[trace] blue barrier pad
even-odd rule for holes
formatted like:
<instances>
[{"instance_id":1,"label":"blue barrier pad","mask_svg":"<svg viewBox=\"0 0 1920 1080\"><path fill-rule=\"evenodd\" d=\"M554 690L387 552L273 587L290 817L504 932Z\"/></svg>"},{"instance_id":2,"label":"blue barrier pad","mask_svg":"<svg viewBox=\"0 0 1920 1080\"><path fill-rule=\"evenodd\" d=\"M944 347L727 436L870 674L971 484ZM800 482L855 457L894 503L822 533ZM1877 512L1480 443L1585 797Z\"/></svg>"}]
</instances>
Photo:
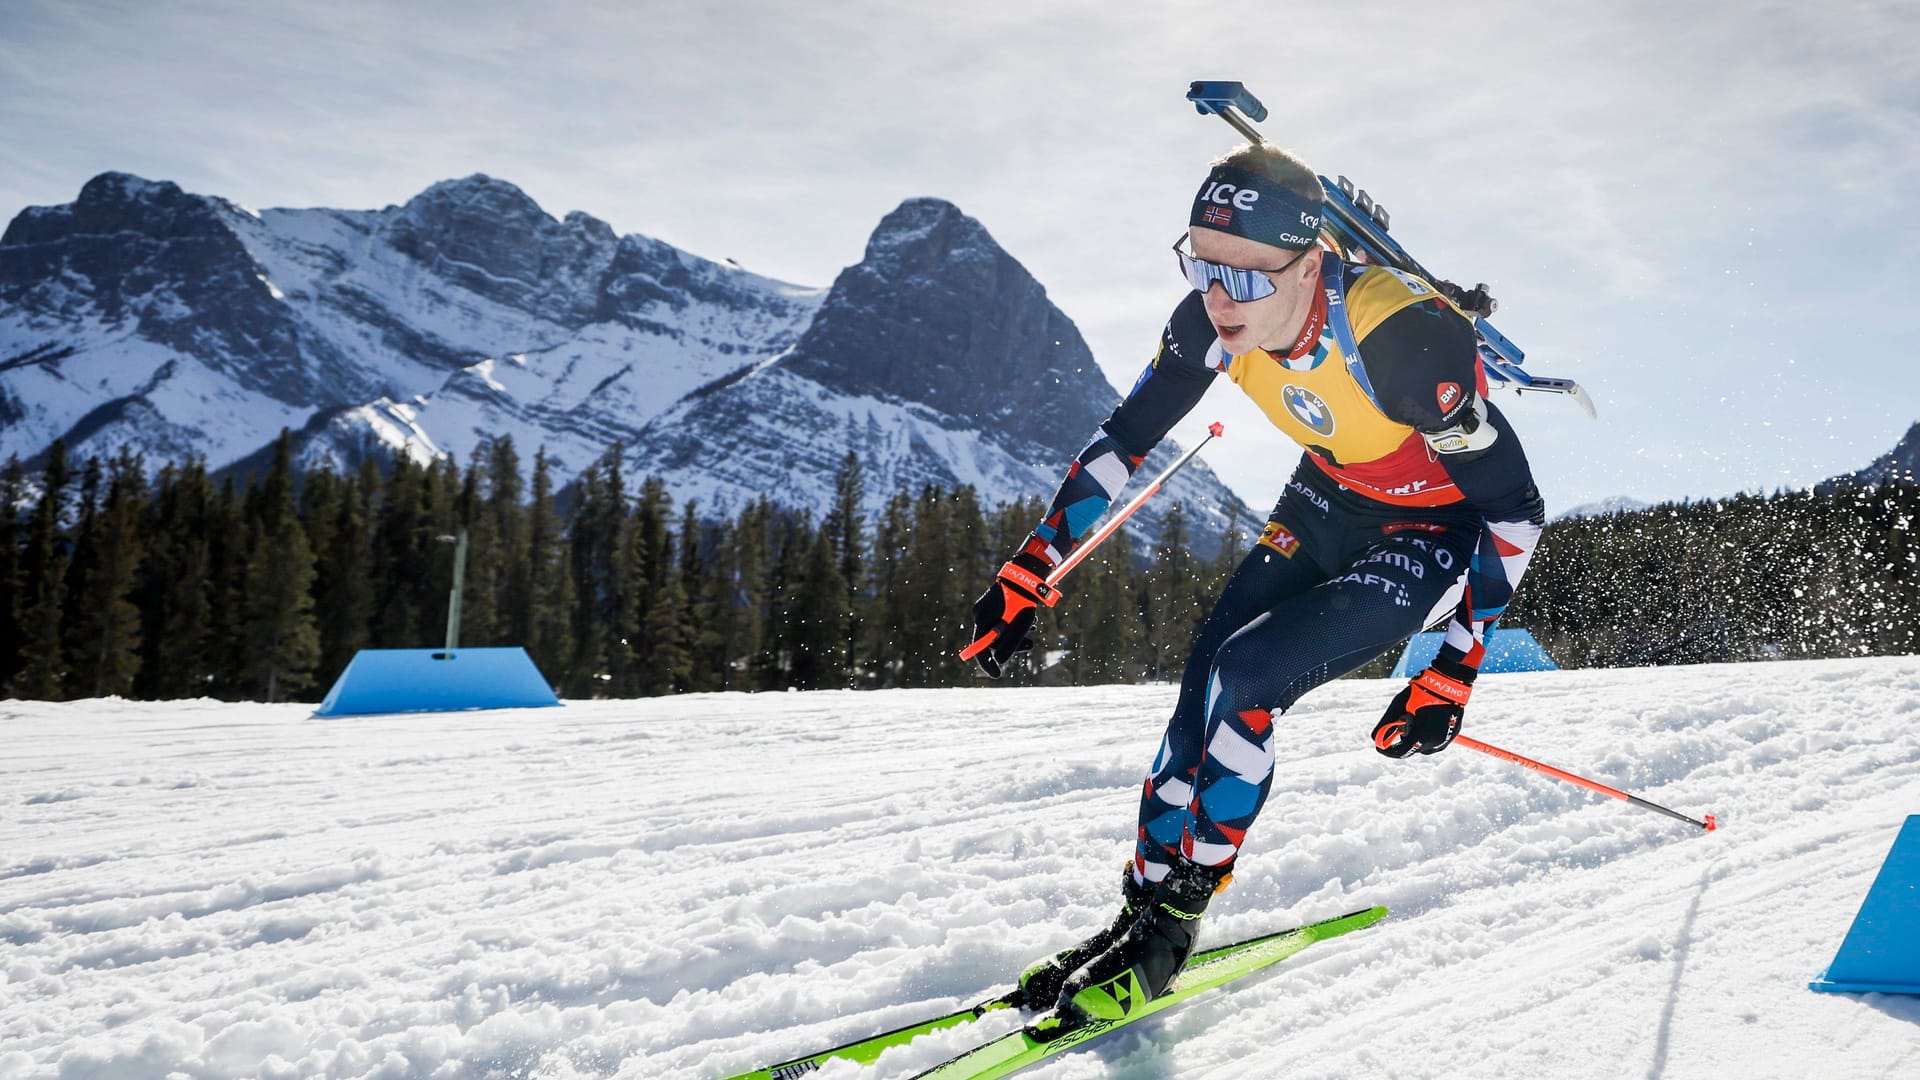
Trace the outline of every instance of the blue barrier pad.
<instances>
[{"instance_id":1,"label":"blue barrier pad","mask_svg":"<svg viewBox=\"0 0 1920 1080\"><path fill-rule=\"evenodd\" d=\"M1824 978L1808 983L1812 990L1827 992L1876 992L1920 995L1920 895L1920 815L1908 816Z\"/></svg>"},{"instance_id":2,"label":"blue barrier pad","mask_svg":"<svg viewBox=\"0 0 1920 1080\"><path fill-rule=\"evenodd\" d=\"M1558 670L1558 666L1530 632L1524 629L1495 627L1486 642L1486 655L1477 670L1481 673L1552 670ZM1444 642L1445 632L1437 631L1414 635L1409 641L1390 677L1405 678L1418 674L1430 664Z\"/></svg>"},{"instance_id":3,"label":"blue barrier pad","mask_svg":"<svg viewBox=\"0 0 1920 1080\"><path fill-rule=\"evenodd\" d=\"M560 704L551 687L521 646L465 649L364 649L357 652L314 714L319 716L551 706Z\"/></svg>"}]
</instances>

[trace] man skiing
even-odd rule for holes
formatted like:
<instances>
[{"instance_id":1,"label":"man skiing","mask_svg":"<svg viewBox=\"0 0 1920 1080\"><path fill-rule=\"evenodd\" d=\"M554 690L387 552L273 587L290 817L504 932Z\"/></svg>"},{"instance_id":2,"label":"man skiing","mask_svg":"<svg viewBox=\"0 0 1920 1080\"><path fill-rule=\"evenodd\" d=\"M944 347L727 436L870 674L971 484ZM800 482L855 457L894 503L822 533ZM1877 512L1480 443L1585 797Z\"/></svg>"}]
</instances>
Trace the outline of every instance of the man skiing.
<instances>
[{"instance_id":1,"label":"man skiing","mask_svg":"<svg viewBox=\"0 0 1920 1080\"><path fill-rule=\"evenodd\" d=\"M1222 372L1305 450L1257 542L1229 580L1193 643L1172 717L1142 792L1134 857L1122 876L1122 912L1106 929L1022 973L1028 1002L1091 1018L1117 1019L1164 992L1191 953L1200 917L1224 883L1271 786L1275 730L1289 706L1312 688L1355 669L1452 612L1441 653L1394 698L1373 730L1374 747L1388 757L1437 753L1456 736L1489 629L1505 608L1541 534L1545 512L1518 436L1487 397L1472 322L1436 285L1389 268L1345 262L1321 230L1324 193L1312 168L1269 143L1245 144L1212 165L1174 252L1193 291L1173 309L1152 362L1070 467L1041 524L973 607L977 640L1000 628L977 660L990 677L1032 643L1028 636L1045 575L1076 546L1148 454Z\"/></svg>"}]
</instances>

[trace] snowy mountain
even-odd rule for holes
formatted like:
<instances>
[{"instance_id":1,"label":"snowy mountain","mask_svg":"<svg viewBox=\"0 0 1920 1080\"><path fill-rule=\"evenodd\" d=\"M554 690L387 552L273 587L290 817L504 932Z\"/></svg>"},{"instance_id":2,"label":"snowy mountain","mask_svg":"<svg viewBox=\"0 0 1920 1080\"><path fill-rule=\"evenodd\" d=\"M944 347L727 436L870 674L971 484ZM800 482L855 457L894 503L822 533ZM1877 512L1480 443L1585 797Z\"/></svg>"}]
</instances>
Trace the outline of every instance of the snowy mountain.
<instances>
[{"instance_id":1,"label":"snowy mountain","mask_svg":"<svg viewBox=\"0 0 1920 1080\"><path fill-rule=\"evenodd\" d=\"M606 223L577 211L555 220L512 184L481 175L436 184L403 205L372 211L254 210L119 172L92 179L72 204L23 210L0 241L0 454L35 459L58 437L80 456L133 447L155 464L197 454L219 469L259 453L284 426L297 432L300 461L353 465L368 456L471 457L491 439L510 434L526 456L544 444L564 481L621 442L631 473L662 476L675 496L724 512L763 492L790 505L823 508L842 457L851 450L864 460L869 510L905 485L975 483L988 502L1051 492L1067 462L1117 400L1071 321L1047 300L1044 289L972 219L940 200L909 200L879 223L862 260L826 290L779 282L636 235L617 236ZM1194 533L1212 537L1238 501L1201 466L1168 490L1202 518Z\"/></svg>"},{"instance_id":2,"label":"snowy mountain","mask_svg":"<svg viewBox=\"0 0 1920 1080\"><path fill-rule=\"evenodd\" d=\"M1021 967L1111 918L1140 788L1176 688L1118 687L731 694L572 703L558 709L310 719L305 706L187 702L6 702L0 798L0 1077L509 1077L713 1080L942 1013L1005 991ZM1906 817L1920 807L1920 726L1889 720L1920 712L1920 658L1895 658L1485 675L1475 687L1466 733L1722 824L1711 834L1462 748L1396 763L1373 753L1366 735L1397 685L1383 679L1330 682L1289 711L1270 800L1201 931L1202 947L1383 903L1389 919L1020 1074L1023 1080L1397 1077L1538 1080L1903 1077L1915 1074L1920 997L1813 993ZM841 1061L809 1078L900 1080L1022 1019L1004 1011L889 1052L867 1070Z\"/></svg>"},{"instance_id":3,"label":"snowy mountain","mask_svg":"<svg viewBox=\"0 0 1920 1080\"><path fill-rule=\"evenodd\" d=\"M1896 479L1912 481L1920 478L1920 422L1915 422L1892 449L1861 470L1831 479L1816 487L1819 492L1847 486L1863 486Z\"/></svg>"},{"instance_id":4,"label":"snowy mountain","mask_svg":"<svg viewBox=\"0 0 1920 1080\"><path fill-rule=\"evenodd\" d=\"M1652 504L1627 496L1614 496L1578 505L1554 516L1554 520L1604 516L1610 514L1636 511L1648 508Z\"/></svg>"}]
</instances>

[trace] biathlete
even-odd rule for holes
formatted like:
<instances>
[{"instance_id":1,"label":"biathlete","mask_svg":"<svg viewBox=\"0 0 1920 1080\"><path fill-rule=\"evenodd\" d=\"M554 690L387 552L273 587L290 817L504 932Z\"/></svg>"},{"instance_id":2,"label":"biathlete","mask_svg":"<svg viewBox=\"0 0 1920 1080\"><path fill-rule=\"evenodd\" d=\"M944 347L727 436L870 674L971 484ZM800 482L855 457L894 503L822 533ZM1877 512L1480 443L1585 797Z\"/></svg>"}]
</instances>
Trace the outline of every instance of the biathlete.
<instances>
[{"instance_id":1,"label":"biathlete","mask_svg":"<svg viewBox=\"0 0 1920 1080\"><path fill-rule=\"evenodd\" d=\"M1265 143L1241 147L1213 164L1174 251L1192 292L1174 308L1151 364L1073 462L1041 523L973 607L977 640L1005 625L977 660L990 677L1027 647L1041 582L1100 516L1148 454L1223 373L1304 450L1257 542L1225 586L1190 649L1175 709L1141 795L1134 855L1122 878L1122 909L1113 923L1086 941L1032 966L1020 979L1031 1003L1057 1002L1062 1015L1117 1019L1164 992L1191 951L1201 916L1229 873L1269 792L1280 718L1304 693L1365 663L1452 613L1436 660L1396 695L1373 730L1374 747L1389 758L1440 752L1455 738L1484 649L1485 634L1507 605L1543 530L1544 507L1519 438L1487 395L1472 323L1446 289L1390 268L1346 262L1321 227L1324 195L1316 173L1295 156Z\"/></svg>"}]
</instances>

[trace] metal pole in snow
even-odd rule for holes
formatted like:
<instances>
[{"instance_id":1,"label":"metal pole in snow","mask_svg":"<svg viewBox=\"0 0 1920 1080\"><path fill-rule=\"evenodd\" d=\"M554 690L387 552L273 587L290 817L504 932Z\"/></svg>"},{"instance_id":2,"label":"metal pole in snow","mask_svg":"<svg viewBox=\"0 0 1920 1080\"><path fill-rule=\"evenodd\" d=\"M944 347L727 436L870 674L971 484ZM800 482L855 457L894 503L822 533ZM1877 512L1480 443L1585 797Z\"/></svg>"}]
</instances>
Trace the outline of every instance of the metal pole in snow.
<instances>
[{"instance_id":1,"label":"metal pole in snow","mask_svg":"<svg viewBox=\"0 0 1920 1080\"><path fill-rule=\"evenodd\" d=\"M451 652L457 649L461 617L461 604L468 551L469 535L467 529L463 528L458 531L454 560L453 581L449 599L445 650Z\"/></svg>"}]
</instances>

